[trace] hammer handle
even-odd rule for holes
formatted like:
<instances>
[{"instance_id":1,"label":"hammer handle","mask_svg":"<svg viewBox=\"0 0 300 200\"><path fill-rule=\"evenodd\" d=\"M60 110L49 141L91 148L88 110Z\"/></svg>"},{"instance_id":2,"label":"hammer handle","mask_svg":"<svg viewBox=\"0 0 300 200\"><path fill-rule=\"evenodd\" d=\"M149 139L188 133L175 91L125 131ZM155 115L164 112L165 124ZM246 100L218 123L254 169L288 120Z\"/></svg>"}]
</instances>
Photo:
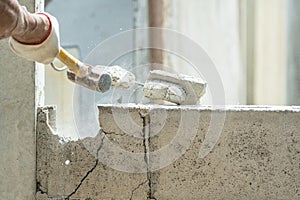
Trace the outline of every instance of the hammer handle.
<instances>
[{"instance_id":1,"label":"hammer handle","mask_svg":"<svg viewBox=\"0 0 300 200\"><path fill-rule=\"evenodd\" d=\"M69 69L71 71L75 73L76 74L78 74L79 69L80 71L80 66L82 66L81 62L69 53L64 49L61 46L60 48L59 55L57 57L60 61L64 63Z\"/></svg>"}]
</instances>

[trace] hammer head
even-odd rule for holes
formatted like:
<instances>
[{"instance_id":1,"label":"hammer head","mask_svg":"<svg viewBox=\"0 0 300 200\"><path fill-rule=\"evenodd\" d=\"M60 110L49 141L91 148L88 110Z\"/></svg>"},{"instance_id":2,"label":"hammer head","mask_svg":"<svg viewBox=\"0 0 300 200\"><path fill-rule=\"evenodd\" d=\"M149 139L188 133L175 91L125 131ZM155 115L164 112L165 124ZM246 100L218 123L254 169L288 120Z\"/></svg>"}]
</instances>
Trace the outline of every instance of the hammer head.
<instances>
[{"instance_id":1,"label":"hammer head","mask_svg":"<svg viewBox=\"0 0 300 200\"><path fill-rule=\"evenodd\" d=\"M164 71L158 70L151 71L143 89L144 96L150 99L155 100L163 100L177 104L189 105L193 105L198 103L201 97L205 94L206 88L206 82L205 82L199 78L194 77L181 74L175 74Z\"/></svg>"},{"instance_id":2,"label":"hammer head","mask_svg":"<svg viewBox=\"0 0 300 200\"><path fill-rule=\"evenodd\" d=\"M80 77L71 71L67 72L68 79L75 83L83 86L89 89L100 92L104 92L108 91L111 87L115 88L124 89L128 89L132 87L135 83L135 78L134 74L124 69L119 66L104 66L98 65L93 67L91 66L85 65L84 67L80 67L84 73L80 73L81 76Z\"/></svg>"},{"instance_id":3,"label":"hammer head","mask_svg":"<svg viewBox=\"0 0 300 200\"><path fill-rule=\"evenodd\" d=\"M105 69L107 67L101 66L97 66L93 67L91 66L87 66L87 72L85 76L81 77L76 76L76 74L71 71L68 71L67 73L68 79L75 83L83 86L89 89L100 92L105 92L109 90L112 84L112 79L111 75L106 72Z\"/></svg>"}]
</instances>

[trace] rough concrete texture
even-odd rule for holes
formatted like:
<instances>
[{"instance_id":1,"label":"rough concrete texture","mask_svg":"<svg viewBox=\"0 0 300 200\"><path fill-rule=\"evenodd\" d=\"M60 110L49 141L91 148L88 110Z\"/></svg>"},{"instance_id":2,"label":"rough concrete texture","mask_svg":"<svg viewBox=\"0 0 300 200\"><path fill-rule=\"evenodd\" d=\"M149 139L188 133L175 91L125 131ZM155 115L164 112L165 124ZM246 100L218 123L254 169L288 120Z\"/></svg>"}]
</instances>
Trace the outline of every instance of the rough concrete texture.
<instances>
[{"instance_id":1,"label":"rough concrete texture","mask_svg":"<svg viewBox=\"0 0 300 200\"><path fill-rule=\"evenodd\" d=\"M201 114L199 122L200 126L197 135L188 151L179 159L167 167L152 173L151 178L152 196L158 199L274 199L296 199L300 198L300 128L299 121L300 113L293 112L247 111L240 110L231 111L227 111L225 124L221 136L218 141L212 152L203 159L198 158L200 148L202 144L209 125L211 111L205 109ZM181 120L180 117L180 111L175 111L171 109L167 111L169 117L159 134L151 138L150 147L151 152L169 143L176 133ZM153 157L154 162L157 162L157 158ZM152 134L151 130L152 126L150 124L150 135ZM158 159L164 160L163 156Z\"/></svg>"},{"instance_id":2,"label":"rough concrete texture","mask_svg":"<svg viewBox=\"0 0 300 200\"><path fill-rule=\"evenodd\" d=\"M88 199L92 200L103 199L141 199L140 197L147 197L147 193L149 189L147 174L138 174L122 172L114 170L100 162L101 151L106 151L106 137L115 142L124 148L136 152L144 152L143 141L142 135L140 139L131 139L118 129L112 117L111 112L104 115L112 128L109 132L99 131L99 134L94 138L87 138L77 141L65 141L54 134L55 129L51 119L55 114L52 107L46 107L38 110L37 143L37 180L38 184L37 195L37 199ZM137 134L142 134L143 127L139 116L137 116L137 122L141 125L140 130L136 127ZM107 162L110 161L108 156ZM106 160L106 158L101 159Z\"/></svg>"},{"instance_id":3,"label":"rough concrete texture","mask_svg":"<svg viewBox=\"0 0 300 200\"><path fill-rule=\"evenodd\" d=\"M7 200L32 200L34 197L36 187L35 174L35 166L36 162L35 155L35 97L35 63L27 61L13 54L9 48L7 39L0 41L0 67L1 71L0 76L0 199ZM34 11L35 0L19 0L20 4L25 5L29 11ZM36 1L37 3L42 1Z\"/></svg>"},{"instance_id":4,"label":"rough concrete texture","mask_svg":"<svg viewBox=\"0 0 300 200\"><path fill-rule=\"evenodd\" d=\"M50 108L44 108L39 111L37 145L38 143L38 198L61 199L69 197L69 199L300 199L300 107L266 108L243 107L239 108L227 108L225 124L220 137L211 152L204 159L199 159L199 151L207 135L212 114L220 115L225 113L208 107L183 106L117 105L99 105L100 114L99 118L102 130L97 137L63 143L59 142L60 139L52 134L48 125L51 120L45 120ZM104 148L107 142L107 137L112 143L129 152L144 154L144 162L135 168L134 162L131 158L117 159L118 155L110 152L111 149ZM145 173L132 173L122 172L119 165L124 165L123 171L140 172ZM70 165L65 164L65 160L70 160ZM160 150L171 147L168 151ZM172 155L179 155L174 160ZM105 154L109 159L105 160Z\"/></svg>"}]
</instances>

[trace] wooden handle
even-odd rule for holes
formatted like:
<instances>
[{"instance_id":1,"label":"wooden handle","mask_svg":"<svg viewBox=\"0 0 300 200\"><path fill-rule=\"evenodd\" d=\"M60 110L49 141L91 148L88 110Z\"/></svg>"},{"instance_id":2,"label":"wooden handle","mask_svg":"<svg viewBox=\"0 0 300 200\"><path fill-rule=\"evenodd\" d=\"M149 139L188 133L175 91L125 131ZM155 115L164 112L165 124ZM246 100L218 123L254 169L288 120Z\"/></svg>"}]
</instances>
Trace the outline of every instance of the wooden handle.
<instances>
[{"instance_id":1,"label":"wooden handle","mask_svg":"<svg viewBox=\"0 0 300 200\"><path fill-rule=\"evenodd\" d=\"M60 48L59 55L57 57L60 61L64 63L69 69L70 70L76 74L80 70L81 62L73 56L66 51L66 50L61 47Z\"/></svg>"}]
</instances>

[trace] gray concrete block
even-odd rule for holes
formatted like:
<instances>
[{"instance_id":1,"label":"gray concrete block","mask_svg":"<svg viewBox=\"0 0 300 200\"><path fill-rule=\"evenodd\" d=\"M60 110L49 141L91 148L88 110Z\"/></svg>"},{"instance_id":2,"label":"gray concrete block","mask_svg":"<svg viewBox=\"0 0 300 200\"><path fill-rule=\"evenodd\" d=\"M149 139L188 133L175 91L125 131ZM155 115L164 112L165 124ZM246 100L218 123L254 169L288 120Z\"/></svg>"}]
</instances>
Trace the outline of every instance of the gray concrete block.
<instances>
[{"instance_id":1,"label":"gray concrete block","mask_svg":"<svg viewBox=\"0 0 300 200\"><path fill-rule=\"evenodd\" d=\"M199 158L199 152L208 137L208 130L218 124L210 124L212 115L221 116L224 112L207 107L187 106L164 106L134 105L99 105L99 121L102 129L95 138L86 138L78 141L62 142L60 138L54 136L49 128L49 124L54 125L51 115L53 109L49 107L39 110L38 133L37 141L38 147L38 182L39 190L37 195L41 199L45 198L52 199L66 198L73 199L298 199L300 195L300 122L300 108L257 108L251 107L227 108L224 126L215 146L204 158ZM66 159L71 162L66 166ZM118 147L125 151L118 151Z\"/></svg>"},{"instance_id":2,"label":"gray concrete block","mask_svg":"<svg viewBox=\"0 0 300 200\"><path fill-rule=\"evenodd\" d=\"M52 124L49 118L54 118L55 114L52 107L46 107L38 110L37 139L37 186L42 193L47 193L51 197L64 197L72 193L77 186L81 183L81 180L86 174L90 170L96 165L96 158L88 151L87 151L82 142L66 142L61 138L54 134L53 130L50 124ZM97 137L94 142L95 143L99 142ZM99 146L99 143L94 146Z\"/></svg>"},{"instance_id":3,"label":"gray concrete block","mask_svg":"<svg viewBox=\"0 0 300 200\"><path fill-rule=\"evenodd\" d=\"M201 113L200 120L200 127L197 128L198 132L192 144L184 155L167 167L151 173L151 196L157 199L296 199L300 197L300 144L300 127L299 122L300 112L282 111L255 110L249 111L237 110L227 111L225 124L221 136L218 141L212 152L207 155L203 160L198 157L200 148L206 134L212 111L207 110L199 111ZM178 130L178 124L182 123L178 116L182 115L182 110L167 110L168 118L172 118L172 123L167 122L161 131L151 139L150 152L170 142ZM151 130L156 129L157 124L150 124L150 134L152 134ZM159 160L157 156L152 159L156 162ZM162 155L160 160L166 160ZM177 114L177 120L173 117Z\"/></svg>"},{"instance_id":4,"label":"gray concrete block","mask_svg":"<svg viewBox=\"0 0 300 200\"><path fill-rule=\"evenodd\" d=\"M53 121L55 113L51 107L40 108L38 114L37 141L37 178L38 186L37 197L41 199L45 198L52 199L142 199L146 199L149 190L147 174L139 173L134 174L116 170L109 167L110 157L111 153L107 147L110 141L116 142L116 144L137 152L144 152L143 142L143 138L130 140L122 138L125 134L116 129L116 124L112 124L106 128L107 134L100 130L98 135L94 138L87 138L76 141L65 141L54 134L50 124L54 125ZM108 112L107 115L103 114L103 117L110 120ZM139 124L140 130L142 135L142 124ZM118 160L112 160L115 162L123 162ZM103 119L100 116L100 121ZM138 123L142 121L137 120Z\"/></svg>"}]
</instances>

